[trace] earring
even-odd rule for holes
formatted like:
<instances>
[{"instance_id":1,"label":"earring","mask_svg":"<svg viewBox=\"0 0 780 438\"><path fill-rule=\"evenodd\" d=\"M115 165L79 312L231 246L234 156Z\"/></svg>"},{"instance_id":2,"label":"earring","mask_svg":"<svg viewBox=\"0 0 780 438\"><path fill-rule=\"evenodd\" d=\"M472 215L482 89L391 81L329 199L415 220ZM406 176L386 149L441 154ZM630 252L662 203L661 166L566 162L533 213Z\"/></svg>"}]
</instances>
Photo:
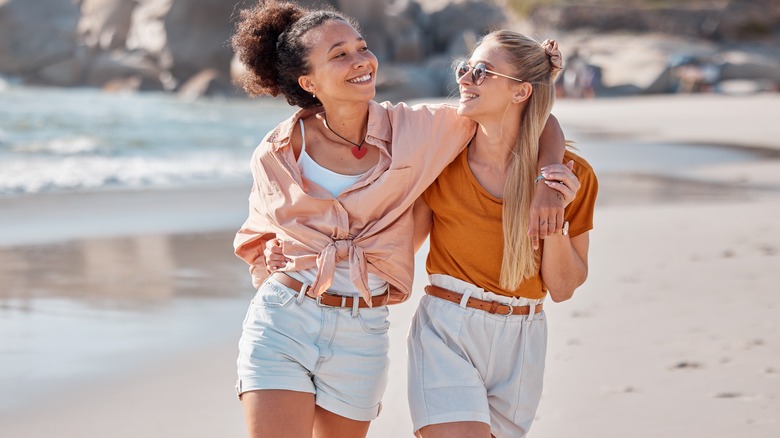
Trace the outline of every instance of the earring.
<instances>
[{"instance_id":1,"label":"earring","mask_svg":"<svg viewBox=\"0 0 780 438\"><path fill-rule=\"evenodd\" d=\"M316 98L316 96L313 92L312 94L312 97L315 98Z\"/></svg>"}]
</instances>

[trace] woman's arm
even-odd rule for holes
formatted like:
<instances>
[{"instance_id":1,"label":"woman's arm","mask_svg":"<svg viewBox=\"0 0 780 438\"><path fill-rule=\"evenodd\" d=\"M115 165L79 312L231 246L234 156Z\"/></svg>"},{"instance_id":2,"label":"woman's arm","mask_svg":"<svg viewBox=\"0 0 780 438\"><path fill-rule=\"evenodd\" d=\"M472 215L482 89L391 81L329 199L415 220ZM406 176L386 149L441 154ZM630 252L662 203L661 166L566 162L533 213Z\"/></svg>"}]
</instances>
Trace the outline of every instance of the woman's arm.
<instances>
[{"instance_id":1,"label":"woman's arm","mask_svg":"<svg viewBox=\"0 0 780 438\"><path fill-rule=\"evenodd\" d=\"M271 223L261 211L264 204L263 198L261 194L263 189L259 186L258 182L269 178L260 163L261 148L259 146L252 155L251 166L253 178L253 185L248 199L249 203L249 210L247 218L234 237L234 251L237 256L242 259L250 266L249 270L252 277L253 286L258 287L264 281L268 274L266 259L262 253L263 249L268 241L275 238L276 224Z\"/></svg>"},{"instance_id":2,"label":"woman's arm","mask_svg":"<svg viewBox=\"0 0 780 438\"><path fill-rule=\"evenodd\" d=\"M588 272L589 231L571 238L563 235L549 236L544 240L544 250L541 262L541 275L553 301L558 302L568 300L573 296L574 290L585 282Z\"/></svg>"},{"instance_id":3,"label":"woman's arm","mask_svg":"<svg viewBox=\"0 0 780 438\"><path fill-rule=\"evenodd\" d=\"M541 263L541 275L553 301L560 302L571 298L576 288L583 284L587 277L588 265L589 234L587 231L573 237L565 236L561 233L548 236L545 240ZM580 182L572 171L575 162L571 161L565 165L551 165L546 167L544 173L545 178L544 185L556 191L563 199L564 205L568 205L575 199L577 192L581 186Z\"/></svg>"},{"instance_id":4,"label":"woman's arm","mask_svg":"<svg viewBox=\"0 0 780 438\"><path fill-rule=\"evenodd\" d=\"M539 249L539 240L555 234L560 233L563 221L565 204L560 193L544 184L537 182L530 210L530 217L528 234L531 238L534 249ZM541 174L541 169L549 165L562 163L565 149L565 138L557 118L550 114L539 140L538 169Z\"/></svg>"},{"instance_id":5,"label":"woman's arm","mask_svg":"<svg viewBox=\"0 0 780 438\"><path fill-rule=\"evenodd\" d=\"M248 198L249 206L247 218L237 233L234 239L234 248L235 254L249 264L252 277L253 285L257 288L268 276L270 271L269 261L263 253L270 241L274 241L279 235L284 235L284 226L278 219L285 217L290 217L290 213L280 214L270 214L284 202L284 196L278 187L287 185L280 182L281 175L285 174L281 169L279 160L271 156L274 145L267 139L274 136L281 127L277 126L274 131L268 134L252 154L250 165L253 181L252 188ZM271 202L267 194L274 191L278 196Z\"/></svg>"}]
</instances>

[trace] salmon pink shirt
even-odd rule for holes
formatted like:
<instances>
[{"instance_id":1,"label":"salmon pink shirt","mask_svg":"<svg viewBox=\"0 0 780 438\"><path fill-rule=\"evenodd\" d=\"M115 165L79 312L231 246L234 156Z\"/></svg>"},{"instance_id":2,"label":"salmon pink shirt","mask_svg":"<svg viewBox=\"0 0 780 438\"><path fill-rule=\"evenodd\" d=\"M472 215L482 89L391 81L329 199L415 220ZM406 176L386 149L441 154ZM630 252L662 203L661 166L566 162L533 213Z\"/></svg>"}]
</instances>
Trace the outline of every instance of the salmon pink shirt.
<instances>
[{"instance_id":1,"label":"salmon pink shirt","mask_svg":"<svg viewBox=\"0 0 780 438\"><path fill-rule=\"evenodd\" d=\"M251 165L254 181L249 199L249 216L234 239L235 253L249 264L254 286L258 287L268 276L263 251L267 241L276 237L282 241L283 253L291 262L282 270L293 271L317 268L317 275L312 286L314 293L321 294L330 287L337 262L347 259L351 281L359 292L370 304L367 274L372 273L390 283L390 304L401 303L409 297L414 273L413 228L412 207L415 201L467 144L475 133L476 124L456 114L456 107L447 104L409 106L405 104L376 103L372 101L369 106L366 142L377 147L380 153L378 164L354 184L335 197L325 189L305 179L298 168L291 143L292 132L299 120L321 112L322 108L302 109L271 131L253 153Z\"/></svg>"}]
</instances>

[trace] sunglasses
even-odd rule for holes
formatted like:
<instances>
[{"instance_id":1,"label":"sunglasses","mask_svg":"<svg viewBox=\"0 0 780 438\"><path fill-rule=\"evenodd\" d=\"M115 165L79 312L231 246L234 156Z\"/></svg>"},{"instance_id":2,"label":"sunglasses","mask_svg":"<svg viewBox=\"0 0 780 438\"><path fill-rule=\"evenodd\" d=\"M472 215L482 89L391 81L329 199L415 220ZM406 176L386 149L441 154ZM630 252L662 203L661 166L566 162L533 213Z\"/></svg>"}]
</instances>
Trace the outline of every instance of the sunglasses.
<instances>
[{"instance_id":1,"label":"sunglasses","mask_svg":"<svg viewBox=\"0 0 780 438\"><path fill-rule=\"evenodd\" d=\"M524 82L523 80L492 71L487 68L484 63L479 63L472 67L466 61L462 61L455 67L455 72L456 80L460 80L464 75L471 71L471 78L474 85L478 86L483 83L488 74L499 76L520 82Z\"/></svg>"}]
</instances>

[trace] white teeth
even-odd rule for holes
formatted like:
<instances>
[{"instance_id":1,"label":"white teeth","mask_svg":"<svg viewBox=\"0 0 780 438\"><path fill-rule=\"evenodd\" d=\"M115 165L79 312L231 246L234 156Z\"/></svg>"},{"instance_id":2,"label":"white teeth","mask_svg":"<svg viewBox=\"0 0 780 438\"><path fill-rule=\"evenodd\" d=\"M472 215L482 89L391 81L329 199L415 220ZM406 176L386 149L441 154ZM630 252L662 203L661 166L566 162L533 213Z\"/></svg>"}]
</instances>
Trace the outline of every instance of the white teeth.
<instances>
[{"instance_id":1,"label":"white teeth","mask_svg":"<svg viewBox=\"0 0 780 438\"><path fill-rule=\"evenodd\" d=\"M371 75L370 74L366 74L366 75L356 78L350 80L347 82L354 83L359 83L368 81L371 79Z\"/></svg>"},{"instance_id":2,"label":"white teeth","mask_svg":"<svg viewBox=\"0 0 780 438\"><path fill-rule=\"evenodd\" d=\"M461 97L463 98L467 98L469 99L478 97L478 95L470 93L461 93Z\"/></svg>"}]
</instances>

